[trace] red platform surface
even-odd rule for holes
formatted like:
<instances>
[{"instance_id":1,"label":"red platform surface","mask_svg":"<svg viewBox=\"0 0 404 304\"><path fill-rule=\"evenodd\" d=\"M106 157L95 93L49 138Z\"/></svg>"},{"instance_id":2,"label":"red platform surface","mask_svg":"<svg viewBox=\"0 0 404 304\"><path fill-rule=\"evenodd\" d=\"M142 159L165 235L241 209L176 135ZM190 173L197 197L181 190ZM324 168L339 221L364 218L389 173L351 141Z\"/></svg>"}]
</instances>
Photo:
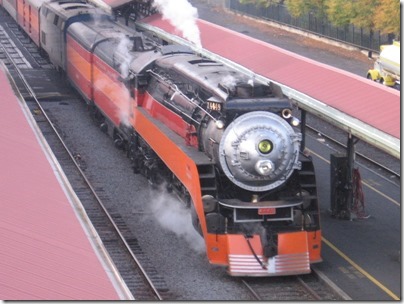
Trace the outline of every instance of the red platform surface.
<instances>
[{"instance_id":1,"label":"red platform surface","mask_svg":"<svg viewBox=\"0 0 404 304\"><path fill-rule=\"evenodd\" d=\"M262 76L292 88L309 96L348 115L356 118L374 127L399 139L400 135L400 92L351 73L317 62L253 38L199 19L197 23L200 31L203 48L239 64ZM159 28L171 34L181 36L178 31L166 20L161 19L161 15L156 14L141 20L143 22Z\"/></svg>"},{"instance_id":2,"label":"red platform surface","mask_svg":"<svg viewBox=\"0 0 404 304\"><path fill-rule=\"evenodd\" d=\"M0 64L0 112L2 113L0 121L0 169L0 299L7 300L116 300L120 298L98 255L95 251L60 182L61 178L47 153L44 146L25 113L24 107L13 91L4 68Z\"/></svg>"}]
</instances>

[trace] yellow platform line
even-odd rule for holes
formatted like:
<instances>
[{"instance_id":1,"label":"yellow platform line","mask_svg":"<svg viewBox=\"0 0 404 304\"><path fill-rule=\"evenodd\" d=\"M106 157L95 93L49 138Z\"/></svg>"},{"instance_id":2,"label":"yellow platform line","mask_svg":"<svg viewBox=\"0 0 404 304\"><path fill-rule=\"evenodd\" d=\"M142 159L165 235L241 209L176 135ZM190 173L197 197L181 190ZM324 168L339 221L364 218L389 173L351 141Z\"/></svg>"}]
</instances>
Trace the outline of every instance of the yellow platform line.
<instances>
[{"instance_id":1,"label":"yellow platform line","mask_svg":"<svg viewBox=\"0 0 404 304\"><path fill-rule=\"evenodd\" d=\"M345 260L366 277L373 283L386 293L393 299L396 300L400 300L400 298L391 291L371 275L358 265L346 255L330 242L322 236L322 241L337 253Z\"/></svg>"},{"instance_id":2,"label":"yellow platform line","mask_svg":"<svg viewBox=\"0 0 404 304\"><path fill-rule=\"evenodd\" d=\"M396 300L400 300L401 299L381 283L362 268L353 261L346 255L336 247L333 244L323 237L322 236L322 241L332 249L338 254L345 260L361 273L377 286L389 295L392 299ZM401 204L397 202L397 201L390 197L382 193L378 190L366 183L362 181L363 184L380 195L384 197L398 206ZM327 163L330 164L330 161L318 154L309 149L310 153Z\"/></svg>"}]
</instances>

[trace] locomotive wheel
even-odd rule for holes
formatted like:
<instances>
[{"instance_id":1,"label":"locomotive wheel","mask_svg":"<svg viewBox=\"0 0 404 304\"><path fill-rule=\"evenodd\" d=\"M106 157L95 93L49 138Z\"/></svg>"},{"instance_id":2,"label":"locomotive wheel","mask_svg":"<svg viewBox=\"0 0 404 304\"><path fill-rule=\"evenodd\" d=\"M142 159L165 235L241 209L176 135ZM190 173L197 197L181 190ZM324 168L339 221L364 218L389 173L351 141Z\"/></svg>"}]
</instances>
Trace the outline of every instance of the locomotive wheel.
<instances>
[{"instance_id":1,"label":"locomotive wheel","mask_svg":"<svg viewBox=\"0 0 404 304\"><path fill-rule=\"evenodd\" d=\"M149 183L153 189L157 189L163 182L163 180L157 170L152 168L153 169L146 168L146 177Z\"/></svg>"},{"instance_id":2,"label":"locomotive wheel","mask_svg":"<svg viewBox=\"0 0 404 304\"><path fill-rule=\"evenodd\" d=\"M153 188L155 189L156 187L155 177L154 175L156 174L153 174L152 170L148 169L147 168L145 173L146 177L146 178L149 183L152 187Z\"/></svg>"},{"instance_id":3,"label":"locomotive wheel","mask_svg":"<svg viewBox=\"0 0 404 304\"><path fill-rule=\"evenodd\" d=\"M118 138L117 137L114 141L114 145L117 149L122 150L124 149L124 143L122 139Z\"/></svg>"},{"instance_id":4,"label":"locomotive wheel","mask_svg":"<svg viewBox=\"0 0 404 304\"><path fill-rule=\"evenodd\" d=\"M167 183L166 186L166 190L168 193L172 193L173 191L173 185L171 183Z\"/></svg>"}]
</instances>

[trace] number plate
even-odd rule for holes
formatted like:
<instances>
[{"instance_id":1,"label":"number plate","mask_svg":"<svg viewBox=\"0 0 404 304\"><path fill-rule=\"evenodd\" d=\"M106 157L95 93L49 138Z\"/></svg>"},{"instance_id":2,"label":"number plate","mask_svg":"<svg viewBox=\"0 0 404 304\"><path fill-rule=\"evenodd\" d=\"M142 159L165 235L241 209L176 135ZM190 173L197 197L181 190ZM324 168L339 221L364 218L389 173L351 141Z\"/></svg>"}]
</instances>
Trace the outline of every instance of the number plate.
<instances>
[{"instance_id":1,"label":"number plate","mask_svg":"<svg viewBox=\"0 0 404 304\"><path fill-rule=\"evenodd\" d=\"M261 215L272 215L276 214L276 208L261 208L259 209L258 210L258 214Z\"/></svg>"},{"instance_id":2,"label":"number plate","mask_svg":"<svg viewBox=\"0 0 404 304\"><path fill-rule=\"evenodd\" d=\"M220 103L212 102L208 102L207 105L207 109L215 111L221 111L221 105Z\"/></svg>"}]
</instances>

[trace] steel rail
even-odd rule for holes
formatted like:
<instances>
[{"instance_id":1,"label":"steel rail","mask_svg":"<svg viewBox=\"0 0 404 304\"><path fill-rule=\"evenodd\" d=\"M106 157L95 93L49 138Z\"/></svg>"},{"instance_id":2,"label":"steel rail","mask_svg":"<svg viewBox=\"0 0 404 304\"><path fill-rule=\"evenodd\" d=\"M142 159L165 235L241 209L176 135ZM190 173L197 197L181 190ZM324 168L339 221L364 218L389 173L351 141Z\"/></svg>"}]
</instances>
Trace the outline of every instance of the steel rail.
<instances>
[{"instance_id":1,"label":"steel rail","mask_svg":"<svg viewBox=\"0 0 404 304\"><path fill-rule=\"evenodd\" d=\"M262 299L256 291L243 279L241 280L243 284L244 284L254 297L256 300L261 301L262 301Z\"/></svg>"},{"instance_id":2,"label":"steel rail","mask_svg":"<svg viewBox=\"0 0 404 304\"><path fill-rule=\"evenodd\" d=\"M294 276L284 277L288 280L287 287L284 283L274 282L268 283L264 277L262 282L256 282L251 285L248 281L248 279L241 279L241 281L247 288L255 300L261 301L270 300L285 300L281 298L285 295L283 294L294 297L299 296L299 298L291 299L292 301L297 300L306 300L305 297L311 298L320 301L325 299L311 287L307 284L301 276ZM291 288L299 294L291 292ZM317 276L314 272L311 275ZM325 285L329 288L331 286ZM299 286L303 288L303 289L297 287ZM323 280L320 281L323 283ZM256 285L255 287L252 285ZM267 285L270 284L271 286Z\"/></svg>"},{"instance_id":3,"label":"steel rail","mask_svg":"<svg viewBox=\"0 0 404 304\"><path fill-rule=\"evenodd\" d=\"M302 278L303 277L297 276L296 278L300 285L304 287L309 294L316 300L322 300L321 296L317 293L316 293L314 289L313 289L307 284L306 284Z\"/></svg>"},{"instance_id":4,"label":"steel rail","mask_svg":"<svg viewBox=\"0 0 404 304\"><path fill-rule=\"evenodd\" d=\"M396 172L389 168L384 165L380 164L380 163L373 160L369 157L363 154L356 151L355 153L358 157L375 166L383 170L389 174L396 177L396 178L401 179L401 174ZM332 143L345 149L347 149L347 145L342 143L328 135L321 131L314 128L309 125L306 125L307 128L311 130L311 131L321 135L323 137L332 142Z\"/></svg>"}]
</instances>

